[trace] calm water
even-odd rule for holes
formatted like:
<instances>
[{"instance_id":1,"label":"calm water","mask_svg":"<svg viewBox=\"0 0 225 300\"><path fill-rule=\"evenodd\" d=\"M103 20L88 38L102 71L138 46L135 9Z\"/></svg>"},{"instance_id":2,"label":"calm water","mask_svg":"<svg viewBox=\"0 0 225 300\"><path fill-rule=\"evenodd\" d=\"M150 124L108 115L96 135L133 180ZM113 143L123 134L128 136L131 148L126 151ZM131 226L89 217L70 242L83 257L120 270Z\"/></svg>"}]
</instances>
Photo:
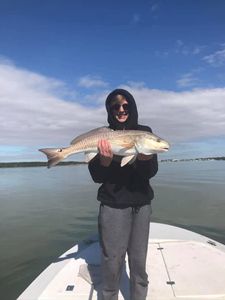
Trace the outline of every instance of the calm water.
<instances>
[{"instance_id":1,"label":"calm water","mask_svg":"<svg viewBox=\"0 0 225 300\"><path fill-rule=\"evenodd\" d=\"M93 183L89 176L87 166L72 166L56 167L49 170L45 168L24 168L0 169L1 174L0 189L0 294L2 300L14 300L37 275L55 258L64 252L79 240L87 237L98 230L96 224L98 209L98 204L96 200L96 196L98 185ZM161 163L159 172L152 182L155 192L155 198L153 204L153 221L182 226L208 236L225 244L225 161L208 161L206 162L191 162Z\"/></svg>"}]
</instances>

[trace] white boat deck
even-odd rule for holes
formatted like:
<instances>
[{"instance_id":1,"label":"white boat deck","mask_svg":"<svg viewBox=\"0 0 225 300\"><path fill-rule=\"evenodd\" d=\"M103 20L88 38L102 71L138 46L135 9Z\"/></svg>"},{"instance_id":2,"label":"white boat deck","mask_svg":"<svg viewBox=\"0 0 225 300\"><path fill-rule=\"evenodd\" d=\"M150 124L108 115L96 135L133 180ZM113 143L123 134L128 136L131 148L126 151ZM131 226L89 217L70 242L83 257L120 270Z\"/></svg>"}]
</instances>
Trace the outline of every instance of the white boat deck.
<instances>
[{"instance_id":1,"label":"white boat deck","mask_svg":"<svg viewBox=\"0 0 225 300\"><path fill-rule=\"evenodd\" d=\"M147 269L149 276L149 289L147 299L156 300L189 299L196 299L200 300L209 299L225 299L225 245L218 243L198 234L179 228L163 224L152 223L151 226L147 263ZM17 300L63 300L67 299L82 300L99 299L98 294L101 287L100 247L97 239L93 239L85 243L82 243L73 247L61 256L45 270L37 278L24 292ZM129 300L129 268L126 260L122 276L119 299Z\"/></svg>"}]
</instances>

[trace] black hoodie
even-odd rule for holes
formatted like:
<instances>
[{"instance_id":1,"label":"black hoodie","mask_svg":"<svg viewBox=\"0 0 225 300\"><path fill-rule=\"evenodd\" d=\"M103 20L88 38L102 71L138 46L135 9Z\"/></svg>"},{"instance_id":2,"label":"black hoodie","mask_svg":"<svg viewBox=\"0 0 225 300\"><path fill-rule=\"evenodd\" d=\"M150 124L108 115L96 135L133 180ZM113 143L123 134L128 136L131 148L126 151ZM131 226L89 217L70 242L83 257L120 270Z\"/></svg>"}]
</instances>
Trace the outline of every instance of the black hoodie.
<instances>
[{"instance_id":1,"label":"black hoodie","mask_svg":"<svg viewBox=\"0 0 225 300\"><path fill-rule=\"evenodd\" d=\"M137 129L138 125L138 114L136 105L135 101L133 97L128 91L121 89L116 89L108 95L105 104L108 115L108 119L109 127L115 130L130 129ZM113 115L110 108L112 99L117 95L121 95L124 96L127 101L129 105L129 115L127 121L123 123L119 122Z\"/></svg>"},{"instance_id":2,"label":"black hoodie","mask_svg":"<svg viewBox=\"0 0 225 300\"><path fill-rule=\"evenodd\" d=\"M158 168L157 156L155 153L152 159L145 161L141 161L137 159L134 163L125 165L123 168L120 165L121 158L116 157L111 163L109 167L105 167L100 164L99 155L96 156L89 164L89 170L93 180L98 183L102 183L98 191L97 199L103 204L116 208L137 207L150 203L154 196L153 191L149 183L149 179L157 174ZM115 130L128 129L148 131L152 132L150 127L141 125L138 124L138 114L136 104L134 98L128 91L121 89L116 89L107 96L106 103L106 108L108 115L108 119L109 127ZM125 97L129 105L129 116L126 122L121 123L115 119L110 109L110 104L113 98L119 94Z\"/></svg>"}]
</instances>

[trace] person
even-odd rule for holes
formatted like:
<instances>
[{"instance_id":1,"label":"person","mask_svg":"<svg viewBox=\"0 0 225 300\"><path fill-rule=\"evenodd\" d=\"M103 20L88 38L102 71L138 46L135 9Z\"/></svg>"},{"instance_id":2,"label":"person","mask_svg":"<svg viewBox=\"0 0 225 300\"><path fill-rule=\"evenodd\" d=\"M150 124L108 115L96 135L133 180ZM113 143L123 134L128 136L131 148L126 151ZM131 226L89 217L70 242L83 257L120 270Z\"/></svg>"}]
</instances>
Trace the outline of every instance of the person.
<instances>
[{"instance_id":1,"label":"person","mask_svg":"<svg viewBox=\"0 0 225 300\"><path fill-rule=\"evenodd\" d=\"M119 288L121 275L126 253L128 254L128 259L130 274L130 300L142 300L146 299L148 284L148 276L146 272L146 260L148 244L149 230L151 210L151 201L154 195L153 191L149 183L149 179L156 175L158 168L157 154L150 155L138 154L137 158L134 162L123 167L120 166L121 157L113 155L110 144L107 140L100 140L98 143L99 152L97 156L90 161L88 166L91 175L94 182L103 184L99 188L97 198L100 202L98 221L100 242L102 253L102 300L114 300L118 299ZM106 100L106 108L108 115L109 128L116 130L139 130L152 132L150 127L138 124L138 114L136 104L132 95L127 91L123 89L116 89L109 94Z\"/></svg>"}]
</instances>

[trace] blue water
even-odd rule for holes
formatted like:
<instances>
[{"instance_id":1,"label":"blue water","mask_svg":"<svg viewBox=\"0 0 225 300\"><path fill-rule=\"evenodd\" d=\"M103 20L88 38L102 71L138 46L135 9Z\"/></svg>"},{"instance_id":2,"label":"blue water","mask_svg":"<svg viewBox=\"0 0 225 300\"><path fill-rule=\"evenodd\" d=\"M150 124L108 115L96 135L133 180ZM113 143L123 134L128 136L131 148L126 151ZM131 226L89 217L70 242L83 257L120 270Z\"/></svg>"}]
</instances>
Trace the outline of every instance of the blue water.
<instances>
[{"instance_id":1,"label":"blue water","mask_svg":"<svg viewBox=\"0 0 225 300\"><path fill-rule=\"evenodd\" d=\"M88 172L87 165L77 166L58 166L49 170L43 167L31 168L9 168L1 169L0 194L0 283L0 291L1 299L8 300L14 300L39 273L55 258L64 252L79 240L87 237L97 231L98 202L96 200L98 185L93 183ZM152 204L153 210L152 221L161 222L180 226L208 236L225 244L225 223L224 219L225 213L225 161L201 161L193 162L160 163L158 175L151 181L155 192L155 198Z\"/></svg>"}]
</instances>

